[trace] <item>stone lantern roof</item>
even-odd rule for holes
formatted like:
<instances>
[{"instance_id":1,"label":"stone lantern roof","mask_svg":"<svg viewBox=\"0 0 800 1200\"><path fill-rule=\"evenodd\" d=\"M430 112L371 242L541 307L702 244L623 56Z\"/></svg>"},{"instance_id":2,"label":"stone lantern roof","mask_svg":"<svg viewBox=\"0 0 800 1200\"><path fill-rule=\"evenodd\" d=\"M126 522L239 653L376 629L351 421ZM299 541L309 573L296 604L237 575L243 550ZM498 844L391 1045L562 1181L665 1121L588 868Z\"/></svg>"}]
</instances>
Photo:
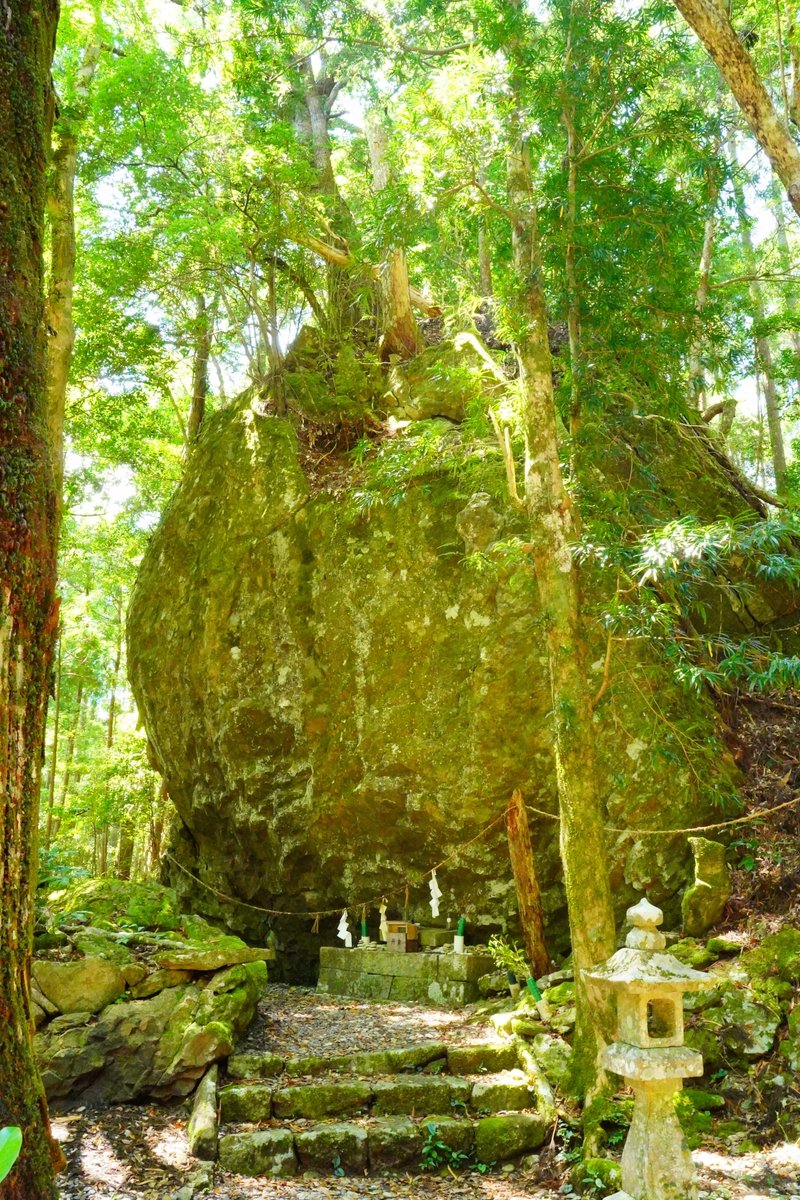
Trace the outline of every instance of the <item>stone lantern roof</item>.
<instances>
[{"instance_id":1,"label":"stone lantern roof","mask_svg":"<svg viewBox=\"0 0 800 1200\"><path fill-rule=\"evenodd\" d=\"M604 963L585 972L587 979L604 988L660 995L698 991L709 987L713 983L708 976L685 965L669 953L663 953L667 941L657 927L663 920L663 912L643 898L637 905L628 909L626 919L631 927L626 939L626 945Z\"/></svg>"}]
</instances>

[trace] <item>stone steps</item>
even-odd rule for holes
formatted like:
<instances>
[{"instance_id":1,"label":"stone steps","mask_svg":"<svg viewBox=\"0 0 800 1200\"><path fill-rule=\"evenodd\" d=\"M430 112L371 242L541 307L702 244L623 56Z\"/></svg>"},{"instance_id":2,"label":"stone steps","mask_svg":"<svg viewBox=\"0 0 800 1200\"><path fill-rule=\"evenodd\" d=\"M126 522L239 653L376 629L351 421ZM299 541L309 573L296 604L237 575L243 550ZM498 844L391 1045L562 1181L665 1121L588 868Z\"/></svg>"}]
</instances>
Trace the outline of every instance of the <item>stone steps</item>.
<instances>
[{"instance_id":1,"label":"stone steps","mask_svg":"<svg viewBox=\"0 0 800 1200\"><path fill-rule=\"evenodd\" d=\"M434 1139L456 1154L491 1166L539 1150L547 1135L552 1120L536 1111L515 1111L475 1119L433 1114L418 1122L405 1115L370 1118L363 1121L321 1121L301 1130L282 1127L224 1134L219 1140L219 1161L221 1166L242 1175L284 1177L311 1170L321 1173L382 1173L397 1170L420 1170L426 1140Z\"/></svg>"},{"instance_id":2,"label":"stone steps","mask_svg":"<svg viewBox=\"0 0 800 1200\"><path fill-rule=\"evenodd\" d=\"M331 1057L314 1056L282 1058L272 1053L246 1052L233 1055L228 1061L227 1073L229 1078L242 1079L275 1078L284 1074L294 1078L331 1074L381 1075L405 1071L415 1071L436 1066L453 1074L469 1074L510 1069L519 1065L518 1049L513 1041L497 1041L452 1048L441 1042L422 1043L406 1048Z\"/></svg>"},{"instance_id":3,"label":"stone steps","mask_svg":"<svg viewBox=\"0 0 800 1200\"><path fill-rule=\"evenodd\" d=\"M220 1165L242 1175L286 1176L305 1171L362 1173L421 1168L424 1147L438 1143L441 1162L464 1162L468 1156L484 1163L498 1163L537 1150L555 1117L551 1093L523 1048L515 1040L458 1047L432 1042L403 1049L324 1058L282 1059L277 1055L244 1053L230 1057L227 1082L217 1092L217 1105L223 1134L217 1141ZM203 1139L192 1152L212 1158L206 1119ZM209 1087L204 1087L202 1103L208 1113Z\"/></svg>"}]
</instances>

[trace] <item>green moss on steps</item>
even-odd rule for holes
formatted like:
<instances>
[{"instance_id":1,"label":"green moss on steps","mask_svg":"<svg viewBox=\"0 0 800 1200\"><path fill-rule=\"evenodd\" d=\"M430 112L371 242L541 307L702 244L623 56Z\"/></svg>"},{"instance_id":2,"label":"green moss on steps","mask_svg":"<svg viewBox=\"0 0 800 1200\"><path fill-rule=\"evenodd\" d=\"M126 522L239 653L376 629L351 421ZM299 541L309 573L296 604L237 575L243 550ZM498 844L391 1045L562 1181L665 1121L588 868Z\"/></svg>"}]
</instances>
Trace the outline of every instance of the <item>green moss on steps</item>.
<instances>
[{"instance_id":1,"label":"green moss on steps","mask_svg":"<svg viewBox=\"0 0 800 1200\"><path fill-rule=\"evenodd\" d=\"M434 1136L445 1144L450 1149L466 1154L472 1151L475 1140L475 1129L471 1121L461 1118L438 1115L432 1115L423 1119L420 1126L426 1137L430 1134L432 1125L435 1131Z\"/></svg>"},{"instance_id":2,"label":"green moss on steps","mask_svg":"<svg viewBox=\"0 0 800 1200\"><path fill-rule=\"evenodd\" d=\"M279 1089L273 1093L274 1116L281 1118L293 1118L318 1119L358 1111L367 1107L373 1098L373 1089L368 1083L360 1081L300 1085Z\"/></svg>"},{"instance_id":3,"label":"green moss on steps","mask_svg":"<svg viewBox=\"0 0 800 1200\"><path fill-rule=\"evenodd\" d=\"M284 1068L284 1061L280 1056L269 1053L238 1053L228 1058L227 1071L229 1077L238 1079L259 1078L272 1078L281 1074Z\"/></svg>"},{"instance_id":4,"label":"green moss on steps","mask_svg":"<svg viewBox=\"0 0 800 1200\"><path fill-rule=\"evenodd\" d=\"M258 1123L269 1120L272 1112L272 1088L261 1083L227 1085L220 1090L219 1101L222 1121L232 1123Z\"/></svg>"},{"instance_id":5,"label":"green moss on steps","mask_svg":"<svg viewBox=\"0 0 800 1200\"><path fill-rule=\"evenodd\" d=\"M451 1047L447 1051L448 1070L456 1075L469 1075L484 1072L494 1072L512 1069L518 1066L517 1050L513 1042L500 1041L472 1046Z\"/></svg>"},{"instance_id":6,"label":"green moss on steps","mask_svg":"<svg viewBox=\"0 0 800 1200\"><path fill-rule=\"evenodd\" d=\"M420 1159L425 1132L424 1125L417 1126L411 1119L402 1115L378 1119L370 1122L368 1133L369 1139L369 1160L371 1169L379 1171L394 1170L401 1168L419 1168Z\"/></svg>"},{"instance_id":7,"label":"green moss on steps","mask_svg":"<svg viewBox=\"0 0 800 1200\"><path fill-rule=\"evenodd\" d=\"M288 1130L273 1129L268 1130L222 1136L219 1143L219 1162L222 1167L235 1173L250 1176L282 1177L293 1176L297 1171L293 1134Z\"/></svg>"},{"instance_id":8,"label":"green moss on steps","mask_svg":"<svg viewBox=\"0 0 800 1200\"><path fill-rule=\"evenodd\" d=\"M474 1110L495 1113L524 1109L535 1106L536 1095L523 1071L515 1070L495 1075L475 1082L472 1092L471 1105Z\"/></svg>"},{"instance_id":9,"label":"green moss on steps","mask_svg":"<svg viewBox=\"0 0 800 1200\"><path fill-rule=\"evenodd\" d=\"M538 1149L544 1142L547 1131L547 1123L536 1114L519 1112L484 1118L475 1124L475 1150L478 1161L491 1165L501 1163Z\"/></svg>"},{"instance_id":10,"label":"green moss on steps","mask_svg":"<svg viewBox=\"0 0 800 1200\"><path fill-rule=\"evenodd\" d=\"M413 1113L432 1112L450 1113L455 1105L463 1107L469 1103L472 1086L468 1081L454 1076L437 1077L420 1075L376 1080L373 1086L375 1099L374 1112L379 1115L397 1115Z\"/></svg>"},{"instance_id":11,"label":"green moss on steps","mask_svg":"<svg viewBox=\"0 0 800 1200\"><path fill-rule=\"evenodd\" d=\"M301 1169L315 1169L330 1172L335 1168L346 1171L362 1173L367 1165L368 1133L362 1126L348 1123L319 1125L307 1131L297 1133L295 1137L296 1150Z\"/></svg>"}]
</instances>

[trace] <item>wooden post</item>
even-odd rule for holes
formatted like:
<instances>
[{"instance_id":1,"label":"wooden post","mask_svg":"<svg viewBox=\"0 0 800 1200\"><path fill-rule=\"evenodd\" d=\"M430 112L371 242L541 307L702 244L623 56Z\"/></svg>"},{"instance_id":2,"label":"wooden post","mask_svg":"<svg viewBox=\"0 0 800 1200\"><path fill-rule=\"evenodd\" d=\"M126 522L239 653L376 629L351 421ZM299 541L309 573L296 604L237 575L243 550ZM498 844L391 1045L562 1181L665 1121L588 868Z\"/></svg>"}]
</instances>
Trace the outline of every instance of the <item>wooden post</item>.
<instances>
[{"instance_id":1,"label":"wooden post","mask_svg":"<svg viewBox=\"0 0 800 1200\"><path fill-rule=\"evenodd\" d=\"M512 796L507 813L507 828L510 857L516 885L520 918L525 948L531 969L536 978L547 973L552 967L545 943L543 915L540 891L536 874L528 818L522 794L517 788Z\"/></svg>"}]
</instances>

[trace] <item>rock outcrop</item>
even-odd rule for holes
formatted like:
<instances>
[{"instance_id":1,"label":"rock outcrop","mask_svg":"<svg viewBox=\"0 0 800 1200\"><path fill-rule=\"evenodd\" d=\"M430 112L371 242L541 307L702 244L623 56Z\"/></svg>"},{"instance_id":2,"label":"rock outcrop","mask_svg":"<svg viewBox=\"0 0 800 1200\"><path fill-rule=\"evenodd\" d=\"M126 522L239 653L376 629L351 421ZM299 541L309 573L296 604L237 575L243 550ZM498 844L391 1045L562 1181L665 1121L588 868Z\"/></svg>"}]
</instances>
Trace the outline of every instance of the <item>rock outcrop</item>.
<instances>
[{"instance_id":1,"label":"rock outcrop","mask_svg":"<svg viewBox=\"0 0 800 1200\"><path fill-rule=\"evenodd\" d=\"M689 841L694 859L695 869L695 878L682 897L681 908L684 930L691 936L698 936L712 928L721 917L732 891L730 872L726 859L726 846L702 837L690 837Z\"/></svg>"},{"instance_id":2,"label":"rock outcrop","mask_svg":"<svg viewBox=\"0 0 800 1200\"><path fill-rule=\"evenodd\" d=\"M157 886L98 880L56 899L63 945L48 958L36 958L32 972L34 1016L36 1020L35 1051L48 1099L79 1095L92 1101L119 1102L149 1097L160 1098L188 1095L210 1064L227 1057L252 1020L267 980L266 960L274 956L270 949L251 949L239 939L219 932L203 920L178 914L175 894ZM156 908L138 915L161 923L162 932L115 928L112 915L135 901L157 900ZM181 957L192 969L170 970L159 964L161 959ZM75 924L88 919L98 920L102 926ZM91 950L91 957L80 951L83 945Z\"/></svg>"},{"instance_id":3,"label":"rock outcrop","mask_svg":"<svg viewBox=\"0 0 800 1200\"><path fill-rule=\"evenodd\" d=\"M391 892L393 907L409 879L412 915L427 912L428 890L413 881L501 814L514 787L540 809L556 812L549 732L550 704L541 613L525 550L510 553L502 539L525 534L524 518L506 502L504 469L491 435L476 441L445 420L420 421L399 432L405 456L386 444L379 497L348 459L315 457L290 420L270 415L257 398L246 396L210 418L142 563L129 614L130 677L153 753L180 818L170 851L201 883L170 866L169 875L184 904L263 939L265 918L217 899L204 884L258 906L311 913ZM677 896L692 874L685 838L637 838L637 828L695 825L730 810L737 770L717 735L716 714L707 697L688 695L638 641L614 648L614 686L596 710L614 895L621 911L644 891L677 921ZM704 520L757 503L699 432L620 416L615 430L603 429L602 484L640 522L690 507ZM516 905L502 824L439 871L442 917L466 912L470 926L488 930L514 925ZM551 943L556 951L567 941L555 821L534 817L536 855ZM309 936L310 920L277 919L283 949L295 948L294 979L311 976L320 940ZM733 630L775 617L776 608L760 593L737 607L732 594L713 619ZM592 648L591 686L602 685L605 642L601 634ZM332 940L336 917L322 919L323 940Z\"/></svg>"}]
</instances>

